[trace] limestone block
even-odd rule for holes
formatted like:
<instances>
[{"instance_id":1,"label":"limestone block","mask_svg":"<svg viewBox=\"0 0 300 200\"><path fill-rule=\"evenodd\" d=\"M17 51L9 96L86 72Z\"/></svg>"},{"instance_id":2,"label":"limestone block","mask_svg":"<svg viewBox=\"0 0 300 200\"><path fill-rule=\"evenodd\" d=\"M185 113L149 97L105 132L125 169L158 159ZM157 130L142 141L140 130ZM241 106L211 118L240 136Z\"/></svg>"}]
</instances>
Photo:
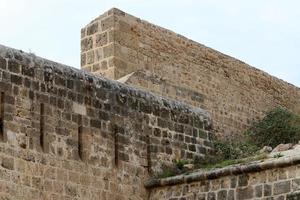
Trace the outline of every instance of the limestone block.
<instances>
[{"instance_id":1,"label":"limestone block","mask_svg":"<svg viewBox=\"0 0 300 200\"><path fill-rule=\"evenodd\" d=\"M86 107L86 106L79 104L75 102L73 102L73 107L72 105L73 112L81 115L86 115L87 114Z\"/></svg>"}]
</instances>

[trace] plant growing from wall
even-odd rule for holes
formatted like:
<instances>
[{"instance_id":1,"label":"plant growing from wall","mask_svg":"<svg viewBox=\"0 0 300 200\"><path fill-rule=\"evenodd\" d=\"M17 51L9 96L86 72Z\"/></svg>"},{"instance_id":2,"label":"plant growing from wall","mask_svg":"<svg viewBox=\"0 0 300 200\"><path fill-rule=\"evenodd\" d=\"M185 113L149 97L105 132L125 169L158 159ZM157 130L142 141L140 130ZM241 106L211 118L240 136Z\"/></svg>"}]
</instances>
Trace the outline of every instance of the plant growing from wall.
<instances>
[{"instance_id":1,"label":"plant growing from wall","mask_svg":"<svg viewBox=\"0 0 300 200\"><path fill-rule=\"evenodd\" d=\"M179 160L174 160L173 163L175 164L176 168L180 170L184 170L184 165L189 163L185 160L177 159Z\"/></svg>"},{"instance_id":2,"label":"plant growing from wall","mask_svg":"<svg viewBox=\"0 0 300 200\"><path fill-rule=\"evenodd\" d=\"M249 130L245 133L251 141L259 147L268 146L275 147L279 144L284 143L297 143L300 139L300 117L283 108L274 108L276 109L269 111L263 119L253 123Z\"/></svg>"},{"instance_id":3,"label":"plant growing from wall","mask_svg":"<svg viewBox=\"0 0 300 200\"><path fill-rule=\"evenodd\" d=\"M250 127L244 134L243 139L239 140L230 138L224 138L221 140L216 138L214 141L214 145L216 149L217 160L220 164L220 162L233 160L240 159L253 156L257 154L260 149L265 146L269 146L273 147L273 148L282 143L297 143L300 139L300 117L292 113L285 109L281 108L275 108L267 113L265 117L258 121L254 122Z\"/></svg>"},{"instance_id":4,"label":"plant growing from wall","mask_svg":"<svg viewBox=\"0 0 300 200\"><path fill-rule=\"evenodd\" d=\"M229 165L245 163L268 158L267 153L260 153L259 151L262 147L267 146L275 147L282 143L297 143L300 139L300 117L282 108L275 108L267 113L265 117L260 120L253 123L240 139L229 137L220 139L214 138L213 140L216 151L215 156L209 157L209 156L204 160L194 160L195 168L204 168L208 169L215 168L221 168ZM187 172L184 166L187 162L183 160L174 160L172 165L167 167L159 177L163 178L180 174ZM284 156L280 153L274 155L274 158L279 158Z\"/></svg>"},{"instance_id":5,"label":"plant growing from wall","mask_svg":"<svg viewBox=\"0 0 300 200\"><path fill-rule=\"evenodd\" d=\"M215 147L217 150L217 155L219 158L219 160L226 160L239 159L251 156L255 154L259 149L260 148L247 139L243 140L232 140L226 139L228 140L216 140L214 143Z\"/></svg>"},{"instance_id":6,"label":"plant growing from wall","mask_svg":"<svg viewBox=\"0 0 300 200\"><path fill-rule=\"evenodd\" d=\"M167 165L163 164L161 168L162 168L162 171L154 175L155 177L162 178L166 178L172 176L178 175L187 172L187 169L183 166L189 163L187 160L177 159L172 161L172 164Z\"/></svg>"}]
</instances>

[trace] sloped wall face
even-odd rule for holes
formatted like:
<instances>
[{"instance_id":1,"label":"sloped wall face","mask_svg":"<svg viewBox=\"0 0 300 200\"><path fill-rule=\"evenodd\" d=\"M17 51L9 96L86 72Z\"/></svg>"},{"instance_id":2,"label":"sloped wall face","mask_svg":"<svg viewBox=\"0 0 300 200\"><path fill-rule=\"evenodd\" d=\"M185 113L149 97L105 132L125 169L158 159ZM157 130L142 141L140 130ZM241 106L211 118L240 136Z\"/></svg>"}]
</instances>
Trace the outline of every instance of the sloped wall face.
<instances>
[{"instance_id":1,"label":"sloped wall face","mask_svg":"<svg viewBox=\"0 0 300 200\"><path fill-rule=\"evenodd\" d=\"M252 121L263 116L264 112L276 106L283 106L295 112L300 113L300 89L293 86L252 67L240 61L197 43L175 33L141 20L116 9L112 9L95 20L85 28L83 29L84 36L82 42L82 48L87 48L86 39L95 37L93 45L97 42L97 35L102 33L103 28L109 29L109 45L101 47L104 56L103 62L111 55L111 66L114 72L114 76L107 75L105 70L98 71L93 68L93 63L88 64L82 59L83 63L82 67L111 78L117 79L130 73L137 72L128 80L127 84L138 86L151 91L180 100L195 106L198 106L207 110L211 113L216 131L222 135L235 136L249 126ZM94 32L95 35L87 36L96 22L102 29ZM98 47L89 45L90 52L95 51ZM89 52L83 51L83 58L87 56ZM109 26L106 22L107 20L111 22Z\"/></svg>"},{"instance_id":2,"label":"sloped wall face","mask_svg":"<svg viewBox=\"0 0 300 200\"><path fill-rule=\"evenodd\" d=\"M166 200L179 200L183 199L188 200L244 200L261 199L268 200L266 199L279 200L295 200L300 198L300 165L295 165L289 167L273 169L252 173L248 173L237 175L227 176L210 180L209 179L183 184L175 184L172 186L161 187L152 189L150 197L151 200L163 199Z\"/></svg>"},{"instance_id":3,"label":"sloped wall face","mask_svg":"<svg viewBox=\"0 0 300 200\"><path fill-rule=\"evenodd\" d=\"M126 86L119 83L100 78L75 69L11 49L0 46L0 160L0 198L13 200L54 199L145 199L147 194L143 186L150 173L160 169L161 164L169 164L174 159L205 159L206 155L212 152L211 145L209 138L211 125L209 117L204 111L181 103L155 96L149 93Z\"/></svg>"}]
</instances>

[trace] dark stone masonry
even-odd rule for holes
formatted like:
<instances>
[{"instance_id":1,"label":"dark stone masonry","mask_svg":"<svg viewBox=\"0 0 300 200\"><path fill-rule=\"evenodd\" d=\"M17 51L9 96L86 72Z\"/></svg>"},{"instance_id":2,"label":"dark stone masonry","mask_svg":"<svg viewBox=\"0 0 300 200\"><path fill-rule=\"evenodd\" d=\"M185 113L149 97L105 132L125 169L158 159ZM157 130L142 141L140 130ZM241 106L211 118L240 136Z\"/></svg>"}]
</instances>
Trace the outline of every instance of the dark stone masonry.
<instances>
[{"instance_id":1,"label":"dark stone masonry","mask_svg":"<svg viewBox=\"0 0 300 200\"><path fill-rule=\"evenodd\" d=\"M118 196L132 197L144 199L146 192L142 184L150 174L160 171L162 166L171 164L174 159L194 160L205 159L206 155L213 153L210 138L211 121L207 113L200 109L137 89L69 67L9 48L0 46L0 75L1 109L2 139L0 143L1 156L0 181L0 188L5 187L5 190L0 190L0 196L10 199L42 199L53 198L103 199L111 197L118 198ZM93 193L98 193L94 198Z\"/></svg>"}]
</instances>

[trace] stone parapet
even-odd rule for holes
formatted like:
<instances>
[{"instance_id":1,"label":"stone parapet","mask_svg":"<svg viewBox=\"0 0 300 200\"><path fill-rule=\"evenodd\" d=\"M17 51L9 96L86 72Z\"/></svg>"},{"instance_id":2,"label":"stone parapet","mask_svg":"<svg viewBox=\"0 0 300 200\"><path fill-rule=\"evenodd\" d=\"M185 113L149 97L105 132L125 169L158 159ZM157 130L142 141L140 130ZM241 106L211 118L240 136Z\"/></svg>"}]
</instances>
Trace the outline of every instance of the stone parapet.
<instances>
[{"instance_id":1,"label":"stone parapet","mask_svg":"<svg viewBox=\"0 0 300 200\"><path fill-rule=\"evenodd\" d=\"M198 181L216 179L220 178L224 176L235 175L239 175L249 173L257 172L265 170L269 170L273 169L286 167L300 164L300 154L299 156L287 157L269 160L265 161L261 161L240 165L230 166L218 169L206 170L201 169L197 171L190 172L190 173L162 179L151 179L146 182L145 185L146 188L152 188L157 187L174 185L178 184L189 183Z\"/></svg>"},{"instance_id":2,"label":"stone parapet","mask_svg":"<svg viewBox=\"0 0 300 200\"><path fill-rule=\"evenodd\" d=\"M212 126L210 116L204 110L117 82L29 54L0 45L0 164L0 189L0 197L6 199L22 200L43 199L143 199L148 195L143 183L152 172L159 171L162 165L168 165L175 159L191 160L196 159L204 159L213 152L212 144L210 138Z\"/></svg>"},{"instance_id":3,"label":"stone parapet","mask_svg":"<svg viewBox=\"0 0 300 200\"><path fill-rule=\"evenodd\" d=\"M300 157L298 154L297 156L285 157L250 163L241 165L231 166L220 169L194 171L188 174L162 179L151 179L145 183L145 187L151 190L149 199L164 199L168 200L195 199L211 200L216 199L221 200L230 199L234 200L255 199L283 199L291 200L300 198Z\"/></svg>"}]
</instances>

